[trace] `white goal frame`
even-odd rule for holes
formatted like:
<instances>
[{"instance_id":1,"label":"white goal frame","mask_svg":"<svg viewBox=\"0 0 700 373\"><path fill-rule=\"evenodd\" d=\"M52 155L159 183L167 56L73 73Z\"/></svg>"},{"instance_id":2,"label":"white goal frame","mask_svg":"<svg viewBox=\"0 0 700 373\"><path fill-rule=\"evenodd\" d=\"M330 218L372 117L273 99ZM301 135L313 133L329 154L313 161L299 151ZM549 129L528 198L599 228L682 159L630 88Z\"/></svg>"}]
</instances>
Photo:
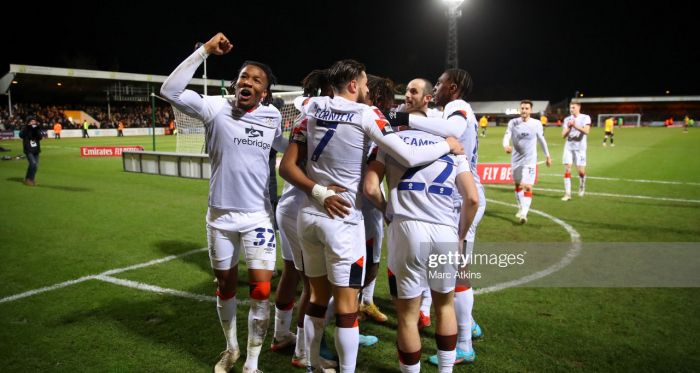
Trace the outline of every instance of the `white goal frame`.
<instances>
[{"instance_id":1,"label":"white goal frame","mask_svg":"<svg viewBox=\"0 0 700 373\"><path fill-rule=\"evenodd\" d=\"M625 121L623 125L628 125L633 123L632 121L628 121L627 117L628 118L636 118L636 127L641 127L641 114L635 113L628 113L624 114L620 113L614 113L610 114L598 114L597 121L597 126L600 127L604 126L606 118L613 117L618 118L623 117Z\"/></svg>"}]
</instances>

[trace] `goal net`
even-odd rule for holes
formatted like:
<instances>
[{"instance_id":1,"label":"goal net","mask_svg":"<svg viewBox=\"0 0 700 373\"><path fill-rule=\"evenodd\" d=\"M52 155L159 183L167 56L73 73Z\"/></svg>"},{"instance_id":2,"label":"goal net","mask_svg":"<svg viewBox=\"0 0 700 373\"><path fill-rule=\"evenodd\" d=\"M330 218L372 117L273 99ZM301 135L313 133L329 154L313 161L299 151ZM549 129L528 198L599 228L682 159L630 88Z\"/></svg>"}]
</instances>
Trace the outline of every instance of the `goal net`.
<instances>
[{"instance_id":1,"label":"goal net","mask_svg":"<svg viewBox=\"0 0 700 373\"><path fill-rule=\"evenodd\" d=\"M191 117L181 112L173 106L173 110L175 117L175 123L177 130L176 153L207 154L204 124L200 120ZM294 99L304 93L301 91L283 92L273 93L274 96L283 99L284 105L280 111L282 115L282 127L284 136L288 138L299 112L293 105ZM232 100L236 97L232 95L225 95L224 98ZM283 154L278 154L279 158Z\"/></svg>"},{"instance_id":2,"label":"goal net","mask_svg":"<svg viewBox=\"0 0 700 373\"><path fill-rule=\"evenodd\" d=\"M640 127L641 123L641 114L617 114L614 113L610 114L598 114L597 123L598 127L605 127L605 121L610 118L614 118L614 125L617 126L621 125L626 126L633 126Z\"/></svg>"}]
</instances>

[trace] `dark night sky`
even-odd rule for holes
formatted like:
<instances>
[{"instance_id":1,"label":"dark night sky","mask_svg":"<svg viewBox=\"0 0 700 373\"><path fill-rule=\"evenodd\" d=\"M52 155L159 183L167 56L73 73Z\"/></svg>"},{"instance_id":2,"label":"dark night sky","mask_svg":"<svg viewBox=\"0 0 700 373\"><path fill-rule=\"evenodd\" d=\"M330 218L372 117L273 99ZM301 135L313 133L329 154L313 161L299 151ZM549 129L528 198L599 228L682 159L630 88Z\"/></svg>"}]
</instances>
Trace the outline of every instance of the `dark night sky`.
<instances>
[{"instance_id":1,"label":"dark night sky","mask_svg":"<svg viewBox=\"0 0 700 373\"><path fill-rule=\"evenodd\" d=\"M269 63L282 84L296 85L312 69L329 67L337 59L353 58L365 63L369 73L391 78L397 84L406 84L411 78L424 77L434 82L444 69L447 33L445 7L440 0L369 1L200 1L157 3L148 1L54 2L41 6L20 2L5 3L5 44L0 57L0 74L7 72L10 63L62 67L81 61L101 70L167 75L191 53L196 42L205 42L220 30L235 43L234 51L224 56L213 56L208 61L208 77L232 79L241 63L247 59ZM557 102L579 91L590 97L621 95L628 96L678 94L700 94L698 74L700 39L699 4L695 1L667 1L647 4L637 1L586 1L466 0L461 6L463 15L459 22L459 65L472 75L476 87L469 100L494 100L543 99Z\"/></svg>"}]
</instances>

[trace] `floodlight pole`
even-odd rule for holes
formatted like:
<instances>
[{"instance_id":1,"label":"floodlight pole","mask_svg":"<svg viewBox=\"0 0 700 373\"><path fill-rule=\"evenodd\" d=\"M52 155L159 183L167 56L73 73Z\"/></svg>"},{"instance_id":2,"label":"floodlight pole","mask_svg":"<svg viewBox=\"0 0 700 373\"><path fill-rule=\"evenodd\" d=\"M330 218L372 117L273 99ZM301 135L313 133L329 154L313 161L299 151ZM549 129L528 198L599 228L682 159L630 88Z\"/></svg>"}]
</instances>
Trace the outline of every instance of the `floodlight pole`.
<instances>
[{"instance_id":1,"label":"floodlight pole","mask_svg":"<svg viewBox=\"0 0 700 373\"><path fill-rule=\"evenodd\" d=\"M461 10L457 9L464 0L444 0L448 7L446 14L448 21L448 37L446 57L446 69L454 69L458 68L458 46L457 23L457 19L461 17Z\"/></svg>"},{"instance_id":2,"label":"floodlight pole","mask_svg":"<svg viewBox=\"0 0 700 373\"><path fill-rule=\"evenodd\" d=\"M11 95L11 90L8 90L7 94L8 98L8 104L9 112L9 116L12 116L12 112Z\"/></svg>"},{"instance_id":3,"label":"floodlight pole","mask_svg":"<svg viewBox=\"0 0 700 373\"><path fill-rule=\"evenodd\" d=\"M155 96L154 87L150 87L152 88L151 99L152 97L152 118L153 148L154 153L156 151L156 147L155 126L155 118L156 120L155 111Z\"/></svg>"}]
</instances>

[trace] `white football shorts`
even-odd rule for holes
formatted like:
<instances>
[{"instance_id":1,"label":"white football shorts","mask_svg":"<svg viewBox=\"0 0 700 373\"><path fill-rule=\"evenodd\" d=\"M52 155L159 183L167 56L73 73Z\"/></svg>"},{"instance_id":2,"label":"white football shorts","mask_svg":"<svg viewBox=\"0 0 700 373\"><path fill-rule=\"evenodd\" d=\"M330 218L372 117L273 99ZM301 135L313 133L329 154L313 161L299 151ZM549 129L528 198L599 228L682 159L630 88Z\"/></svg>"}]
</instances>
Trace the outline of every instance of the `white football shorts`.
<instances>
[{"instance_id":1,"label":"white football shorts","mask_svg":"<svg viewBox=\"0 0 700 373\"><path fill-rule=\"evenodd\" d=\"M362 287L365 274L365 258L366 250L365 245L364 222L360 220L359 224L353 224L339 220L334 220L327 217L301 212L297 218L297 230L299 234L302 248L303 260L303 269L306 275L312 278L327 275L329 280L333 285L343 287Z\"/></svg>"},{"instance_id":2,"label":"white football shorts","mask_svg":"<svg viewBox=\"0 0 700 373\"><path fill-rule=\"evenodd\" d=\"M436 255L446 256L451 253L454 257L459 251L458 236L457 229L453 227L413 220L399 220L391 223L388 228L387 253L390 293L400 299L412 299L421 295L426 284L434 291L445 294L455 289L455 274L457 270L457 262L452 265L446 264L432 267L430 263L435 263Z\"/></svg>"},{"instance_id":3,"label":"white football shorts","mask_svg":"<svg viewBox=\"0 0 700 373\"><path fill-rule=\"evenodd\" d=\"M228 270L238 265L241 252L245 255L246 264L248 269L274 270L276 258L276 240L274 226L272 220L271 213L267 211L249 212L241 212L215 209L210 207L207 214L207 237L211 267L216 270Z\"/></svg>"},{"instance_id":4,"label":"white football shorts","mask_svg":"<svg viewBox=\"0 0 700 373\"><path fill-rule=\"evenodd\" d=\"M293 261L294 265L297 270L302 270L303 266L302 261L302 255L301 244L297 229L297 220L287 215L281 214L278 209L276 215L280 236L280 243L283 261Z\"/></svg>"},{"instance_id":5,"label":"white football shorts","mask_svg":"<svg viewBox=\"0 0 700 373\"><path fill-rule=\"evenodd\" d=\"M515 183L521 183L526 184L533 185L536 177L536 173L537 169L535 164L528 164L524 165L512 165L512 178Z\"/></svg>"},{"instance_id":6,"label":"white football shorts","mask_svg":"<svg viewBox=\"0 0 700 373\"><path fill-rule=\"evenodd\" d=\"M574 163L578 166L586 166L586 152L578 150L571 150L565 149L564 151L562 164L569 165L574 164Z\"/></svg>"}]
</instances>

